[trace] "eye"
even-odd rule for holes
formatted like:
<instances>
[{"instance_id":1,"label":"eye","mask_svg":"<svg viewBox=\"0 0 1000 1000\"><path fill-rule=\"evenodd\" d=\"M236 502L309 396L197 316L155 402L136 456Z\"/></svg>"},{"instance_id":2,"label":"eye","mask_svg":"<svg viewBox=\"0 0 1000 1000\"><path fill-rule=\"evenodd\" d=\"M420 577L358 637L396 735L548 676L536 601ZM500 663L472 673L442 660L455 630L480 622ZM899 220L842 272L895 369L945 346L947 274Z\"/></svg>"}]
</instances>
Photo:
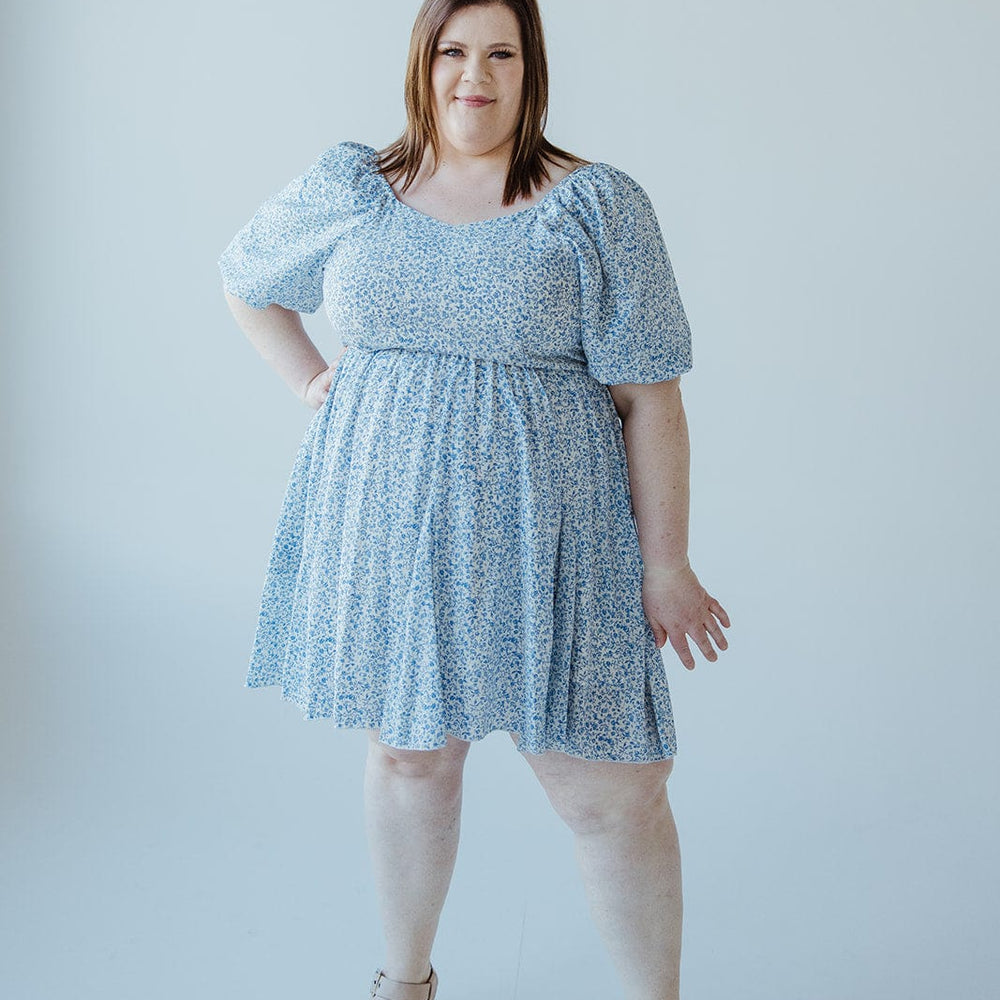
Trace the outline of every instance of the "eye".
<instances>
[{"instance_id":1,"label":"eye","mask_svg":"<svg viewBox=\"0 0 1000 1000\"><path fill-rule=\"evenodd\" d=\"M501 56L505 60L513 57L514 53L509 50L496 50L490 54ZM439 54L447 56L453 53L461 53L462 50L456 47L450 47L442 50L438 50Z\"/></svg>"}]
</instances>

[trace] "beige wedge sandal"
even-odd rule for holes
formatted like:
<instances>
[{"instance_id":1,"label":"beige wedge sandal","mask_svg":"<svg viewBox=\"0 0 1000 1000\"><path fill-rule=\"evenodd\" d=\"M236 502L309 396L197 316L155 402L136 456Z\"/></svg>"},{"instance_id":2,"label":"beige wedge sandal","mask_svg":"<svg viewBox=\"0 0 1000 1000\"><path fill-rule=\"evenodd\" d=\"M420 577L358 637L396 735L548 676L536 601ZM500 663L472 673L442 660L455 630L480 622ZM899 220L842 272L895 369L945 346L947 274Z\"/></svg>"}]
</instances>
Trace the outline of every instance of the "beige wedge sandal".
<instances>
[{"instance_id":1,"label":"beige wedge sandal","mask_svg":"<svg viewBox=\"0 0 1000 1000\"><path fill-rule=\"evenodd\" d=\"M370 994L370 1000L434 1000L437 989L438 979L437 974L432 965L429 979L421 983L395 980L387 977L381 969L376 970Z\"/></svg>"}]
</instances>

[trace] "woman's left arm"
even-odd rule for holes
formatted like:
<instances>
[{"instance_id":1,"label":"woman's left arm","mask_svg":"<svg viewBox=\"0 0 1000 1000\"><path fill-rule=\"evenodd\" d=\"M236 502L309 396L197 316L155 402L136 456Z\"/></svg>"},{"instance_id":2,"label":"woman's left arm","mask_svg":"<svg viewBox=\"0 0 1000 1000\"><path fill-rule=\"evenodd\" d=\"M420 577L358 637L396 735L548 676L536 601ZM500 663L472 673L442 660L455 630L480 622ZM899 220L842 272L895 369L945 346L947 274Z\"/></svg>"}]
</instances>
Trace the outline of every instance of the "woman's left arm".
<instances>
[{"instance_id":1,"label":"woman's left arm","mask_svg":"<svg viewBox=\"0 0 1000 1000\"><path fill-rule=\"evenodd\" d=\"M621 384L608 386L621 421L628 462L629 481L643 567L643 606L660 649L668 639L684 666L694 670L695 662L686 637L691 636L707 660L716 661L718 656L711 640L723 651L729 646L720 626L730 627L730 619L721 604L704 590L688 561L689 484L690 448L687 423L680 392L680 378L648 384Z\"/></svg>"}]
</instances>

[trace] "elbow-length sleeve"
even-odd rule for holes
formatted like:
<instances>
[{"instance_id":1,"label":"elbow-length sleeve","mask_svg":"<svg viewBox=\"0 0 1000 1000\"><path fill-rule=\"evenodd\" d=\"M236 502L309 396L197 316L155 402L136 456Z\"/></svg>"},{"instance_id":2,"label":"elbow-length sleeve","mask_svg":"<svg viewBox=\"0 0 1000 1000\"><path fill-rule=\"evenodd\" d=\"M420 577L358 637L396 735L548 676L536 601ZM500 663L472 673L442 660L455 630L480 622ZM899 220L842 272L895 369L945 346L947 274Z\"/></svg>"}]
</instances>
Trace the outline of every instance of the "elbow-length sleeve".
<instances>
[{"instance_id":1,"label":"elbow-length sleeve","mask_svg":"<svg viewBox=\"0 0 1000 1000\"><path fill-rule=\"evenodd\" d=\"M225 290L260 310L273 303L298 312L314 313L323 302L323 268L335 241L356 207L356 192L347 160L351 150L350 144L342 143L327 150L302 173L262 203L253 216L236 234L218 259Z\"/></svg>"},{"instance_id":2,"label":"elbow-length sleeve","mask_svg":"<svg viewBox=\"0 0 1000 1000\"><path fill-rule=\"evenodd\" d=\"M594 252L587 255L582 272L582 345L590 375L601 384L646 383L669 380L692 369L691 333L659 222L647 193L631 176L617 168L609 166L595 175L586 222Z\"/></svg>"}]
</instances>

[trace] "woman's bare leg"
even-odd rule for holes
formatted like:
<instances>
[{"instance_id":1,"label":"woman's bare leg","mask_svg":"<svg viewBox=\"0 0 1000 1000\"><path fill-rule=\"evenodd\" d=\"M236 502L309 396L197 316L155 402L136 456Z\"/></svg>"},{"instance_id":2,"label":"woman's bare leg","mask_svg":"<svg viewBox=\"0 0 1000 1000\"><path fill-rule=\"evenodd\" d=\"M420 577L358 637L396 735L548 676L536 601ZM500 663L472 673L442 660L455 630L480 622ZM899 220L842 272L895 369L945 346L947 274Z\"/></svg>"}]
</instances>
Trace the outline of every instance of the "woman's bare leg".
<instances>
[{"instance_id":1,"label":"woman's bare leg","mask_svg":"<svg viewBox=\"0 0 1000 1000\"><path fill-rule=\"evenodd\" d=\"M679 842L666 791L666 781L672 769L672 760L636 764L589 761L552 750L542 755L522 754L538 777L554 808L575 833L575 852L595 923L619 972L628 1000L678 1000L683 909Z\"/></svg>"},{"instance_id":2,"label":"woman's bare leg","mask_svg":"<svg viewBox=\"0 0 1000 1000\"><path fill-rule=\"evenodd\" d=\"M389 978L420 983L429 977L431 950L454 869L459 840L464 762L471 743L448 736L448 746L437 750L401 750L378 742L379 729L369 730L369 745L364 780L365 822L387 952L381 967Z\"/></svg>"}]
</instances>

